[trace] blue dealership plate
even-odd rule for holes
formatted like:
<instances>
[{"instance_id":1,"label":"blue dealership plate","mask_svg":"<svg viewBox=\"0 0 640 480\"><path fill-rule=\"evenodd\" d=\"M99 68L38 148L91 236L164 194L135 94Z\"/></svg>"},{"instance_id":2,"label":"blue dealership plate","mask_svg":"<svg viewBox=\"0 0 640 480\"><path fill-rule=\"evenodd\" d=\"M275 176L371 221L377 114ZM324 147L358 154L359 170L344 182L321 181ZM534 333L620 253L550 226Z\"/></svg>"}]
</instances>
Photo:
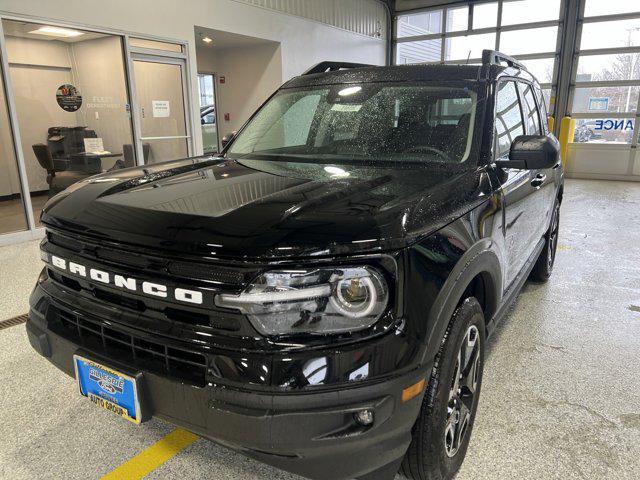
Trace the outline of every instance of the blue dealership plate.
<instances>
[{"instance_id":1,"label":"blue dealership plate","mask_svg":"<svg viewBox=\"0 0 640 480\"><path fill-rule=\"evenodd\" d=\"M76 377L80 394L88 398L96 405L112 412L136 424L141 424L141 416L136 379L78 355L73 356Z\"/></svg>"}]
</instances>

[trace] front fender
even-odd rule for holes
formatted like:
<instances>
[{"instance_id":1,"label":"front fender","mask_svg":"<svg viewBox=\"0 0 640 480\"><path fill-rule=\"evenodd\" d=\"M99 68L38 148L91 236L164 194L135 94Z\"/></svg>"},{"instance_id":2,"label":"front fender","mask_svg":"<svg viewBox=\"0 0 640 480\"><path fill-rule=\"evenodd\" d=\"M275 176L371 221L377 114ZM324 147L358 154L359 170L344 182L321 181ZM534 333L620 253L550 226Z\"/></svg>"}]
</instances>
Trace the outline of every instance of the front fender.
<instances>
[{"instance_id":1,"label":"front fender","mask_svg":"<svg viewBox=\"0 0 640 480\"><path fill-rule=\"evenodd\" d=\"M412 274L421 277L422 285L425 289L424 296L418 291L413 294L415 301L409 302L417 307L412 308L411 314L423 318L423 336L422 351L420 357L420 364L430 363L438 353L442 339L453 314L467 288L475 277L481 273L485 284L485 312L489 317L495 312L502 299L503 283L502 269L495 243L489 238L482 238L465 250L448 269L443 260L433 256L434 251L423 246L413 246L411 255L428 256L427 264L422 257L423 271ZM440 243L451 238L446 237L445 228L442 233L435 235L441 237ZM429 312L424 322L425 311ZM441 264L439 270L437 264L439 260ZM443 280L438 286L438 280ZM487 324L491 318L486 318Z\"/></svg>"}]
</instances>

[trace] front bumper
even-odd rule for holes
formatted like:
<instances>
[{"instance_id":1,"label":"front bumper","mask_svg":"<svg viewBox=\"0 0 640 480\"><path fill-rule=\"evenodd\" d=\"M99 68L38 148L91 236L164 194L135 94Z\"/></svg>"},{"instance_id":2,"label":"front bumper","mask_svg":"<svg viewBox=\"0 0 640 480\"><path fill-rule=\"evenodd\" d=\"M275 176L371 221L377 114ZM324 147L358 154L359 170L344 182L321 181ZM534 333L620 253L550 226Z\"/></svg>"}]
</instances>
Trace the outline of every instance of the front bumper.
<instances>
[{"instance_id":1,"label":"front bumper","mask_svg":"<svg viewBox=\"0 0 640 480\"><path fill-rule=\"evenodd\" d=\"M200 435L282 469L313 479L346 479L360 477L402 458L410 442L410 431L420 409L422 394L406 402L401 401L402 390L426 377L429 365L421 369L382 381L362 381L353 386L336 389L276 393L224 387L209 383L203 387L192 386L143 369L142 400L144 419L154 416L183 427ZM45 314L32 307L27 324L28 338L34 349L71 377L75 376L72 362L73 354L78 353L125 372L132 373L131 366L82 347L50 330ZM353 413L364 408L374 410L375 421L371 427L362 427L353 419Z\"/></svg>"}]
</instances>

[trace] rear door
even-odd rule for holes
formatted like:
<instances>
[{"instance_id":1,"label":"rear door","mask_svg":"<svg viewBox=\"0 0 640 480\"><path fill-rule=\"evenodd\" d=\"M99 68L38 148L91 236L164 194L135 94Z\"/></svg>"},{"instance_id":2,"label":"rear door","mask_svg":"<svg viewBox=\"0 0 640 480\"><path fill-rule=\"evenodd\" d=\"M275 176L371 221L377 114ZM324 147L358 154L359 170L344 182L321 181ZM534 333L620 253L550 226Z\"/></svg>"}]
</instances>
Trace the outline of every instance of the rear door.
<instances>
[{"instance_id":1,"label":"rear door","mask_svg":"<svg viewBox=\"0 0 640 480\"><path fill-rule=\"evenodd\" d=\"M503 192L504 206L503 233L505 237L506 261L507 266L506 285L509 286L523 267L535 248L539 227L539 219L535 211L538 207L538 190L533 182L537 172L522 169L498 167L497 175ZM495 112L495 133L494 158L503 160L508 158L511 145L514 139L520 135L524 135L526 131L517 84L512 80L499 80L496 89Z\"/></svg>"}]
</instances>

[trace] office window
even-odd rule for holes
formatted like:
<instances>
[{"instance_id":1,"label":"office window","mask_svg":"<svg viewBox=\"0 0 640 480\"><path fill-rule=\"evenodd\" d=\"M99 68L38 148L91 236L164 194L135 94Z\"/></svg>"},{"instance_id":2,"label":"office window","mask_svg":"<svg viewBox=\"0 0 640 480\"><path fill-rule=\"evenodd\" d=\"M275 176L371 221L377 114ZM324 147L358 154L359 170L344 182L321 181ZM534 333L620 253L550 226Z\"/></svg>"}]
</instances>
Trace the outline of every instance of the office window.
<instances>
[{"instance_id":1,"label":"office window","mask_svg":"<svg viewBox=\"0 0 640 480\"><path fill-rule=\"evenodd\" d=\"M79 180L103 171L134 165L129 101L127 91L121 37L74 29L48 26L40 24L3 20L7 57L21 140L21 146L34 216L37 225L42 207L48 198Z\"/></svg>"}]
</instances>

